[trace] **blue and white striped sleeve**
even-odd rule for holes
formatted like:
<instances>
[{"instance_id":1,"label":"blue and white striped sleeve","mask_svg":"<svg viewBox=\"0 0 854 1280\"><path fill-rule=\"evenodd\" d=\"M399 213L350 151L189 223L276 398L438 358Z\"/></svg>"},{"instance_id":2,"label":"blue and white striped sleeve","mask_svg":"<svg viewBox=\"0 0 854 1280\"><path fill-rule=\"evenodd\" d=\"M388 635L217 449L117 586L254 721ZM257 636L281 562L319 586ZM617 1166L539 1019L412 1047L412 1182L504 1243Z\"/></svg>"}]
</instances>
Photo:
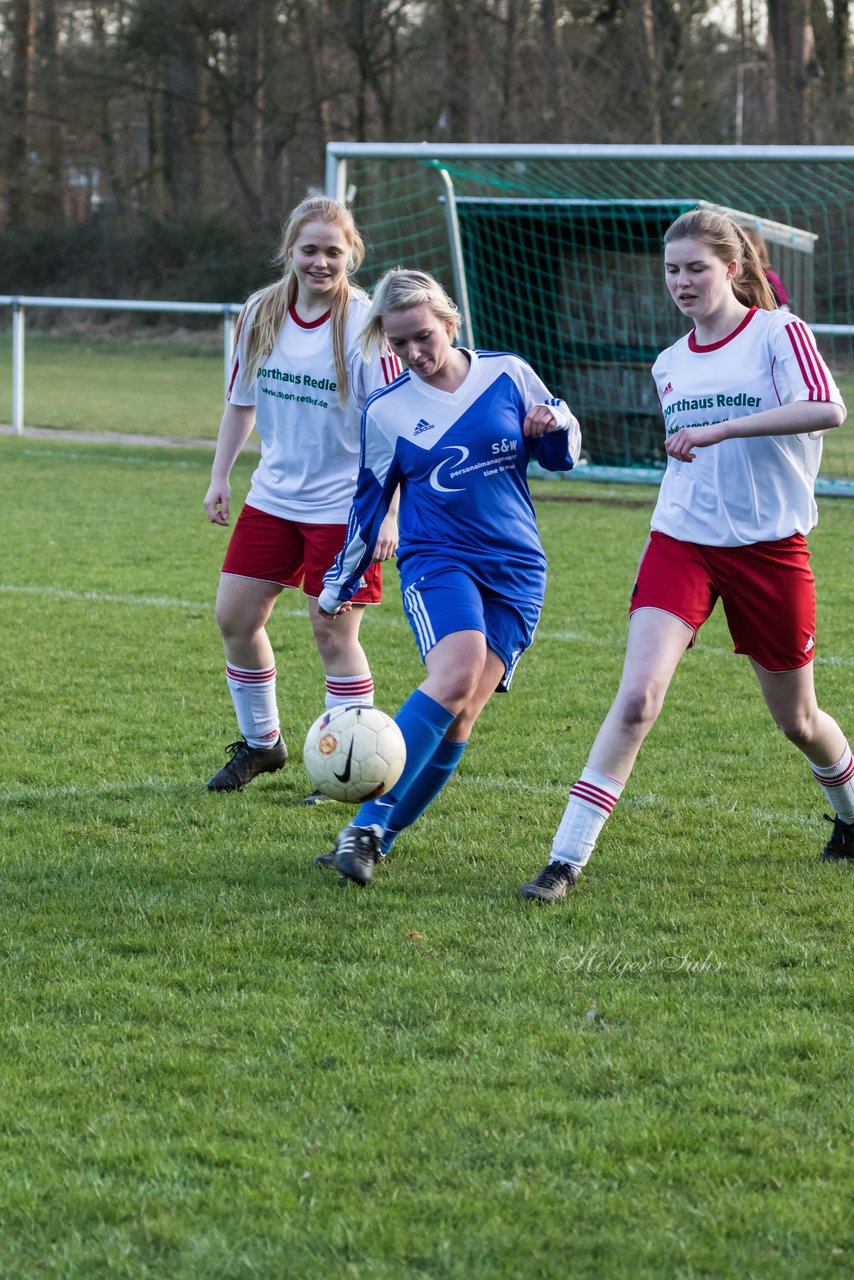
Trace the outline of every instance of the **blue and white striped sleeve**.
<instances>
[{"instance_id":1,"label":"blue and white striped sleeve","mask_svg":"<svg viewBox=\"0 0 854 1280\"><path fill-rule=\"evenodd\" d=\"M517 384L523 399L526 413L538 406L544 405L550 410L557 423L557 429L547 432L541 437L525 439L530 455L546 470L563 471L573 469L581 453L581 432L579 424L566 402L559 398L553 397L546 386L530 366L520 360L518 364L518 375Z\"/></svg>"},{"instance_id":2,"label":"blue and white striped sleeve","mask_svg":"<svg viewBox=\"0 0 854 1280\"><path fill-rule=\"evenodd\" d=\"M333 565L324 576L324 586L318 598L319 607L328 613L335 613L358 589L363 575L372 560L382 522L387 513L393 496L400 482L400 476L395 454L396 439L389 440L371 415L371 396L362 414L360 465L348 519L345 545Z\"/></svg>"}]
</instances>

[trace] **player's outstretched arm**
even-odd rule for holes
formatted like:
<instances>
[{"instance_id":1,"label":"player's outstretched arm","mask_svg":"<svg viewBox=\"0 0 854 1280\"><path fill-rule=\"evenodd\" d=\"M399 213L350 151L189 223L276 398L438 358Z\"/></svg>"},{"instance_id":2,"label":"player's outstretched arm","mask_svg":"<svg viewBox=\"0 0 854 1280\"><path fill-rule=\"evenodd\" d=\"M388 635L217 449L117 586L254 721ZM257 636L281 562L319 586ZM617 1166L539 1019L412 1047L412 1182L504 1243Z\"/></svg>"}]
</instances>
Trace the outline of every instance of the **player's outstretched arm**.
<instances>
[{"instance_id":1,"label":"player's outstretched arm","mask_svg":"<svg viewBox=\"0 0 854 1280\"><path fill-rule=\"evenodd\" d=\"M221 525L228 525L230 510L230 472L239 453L252 431L255 421L255 407L227 404L220 425L211 476L211 484L202 502L210 522Z\"/></svg>"}]
</instances>

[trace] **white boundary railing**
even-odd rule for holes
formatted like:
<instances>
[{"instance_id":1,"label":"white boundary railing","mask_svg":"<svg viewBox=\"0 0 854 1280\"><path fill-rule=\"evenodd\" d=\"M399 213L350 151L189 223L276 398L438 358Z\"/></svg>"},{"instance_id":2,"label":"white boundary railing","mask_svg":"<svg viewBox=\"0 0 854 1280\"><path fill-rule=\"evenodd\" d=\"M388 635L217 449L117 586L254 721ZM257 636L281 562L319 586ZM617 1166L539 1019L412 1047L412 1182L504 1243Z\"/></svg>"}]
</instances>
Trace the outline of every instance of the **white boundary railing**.
<instances>
[{"instance_id":1,"label":"white boundary railing","mask_svg":"<svg viewBox=\"0 0 854 1280\"><path fill-rule=\"evenodd\" d=\"M223 324L223 369L224 387L227 392L231 368L236 319L241 309L240 303L206 303L50 297L30 295L0 295L0 306L10 306L12 313L12 427L15 434L23 434L25 407L24 383L25 369L25 315L28 308L76 309L221 315Z\"/></svg>"}]
</instances>

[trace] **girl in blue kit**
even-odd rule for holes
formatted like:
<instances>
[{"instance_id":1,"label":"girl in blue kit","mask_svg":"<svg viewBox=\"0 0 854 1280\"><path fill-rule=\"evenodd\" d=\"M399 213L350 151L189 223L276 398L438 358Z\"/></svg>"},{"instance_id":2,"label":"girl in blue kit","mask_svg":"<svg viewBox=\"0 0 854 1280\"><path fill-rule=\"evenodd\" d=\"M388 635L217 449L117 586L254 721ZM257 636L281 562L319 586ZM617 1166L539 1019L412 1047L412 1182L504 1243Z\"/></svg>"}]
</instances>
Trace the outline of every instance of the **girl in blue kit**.
<instances>
[{"instance_id":1,"label":"girl in blue kit","mask_svg":"<svg viewBox=\"0 0 854 1280\"><path fill-rule=\"evenodd\" d=\"M530 459L553 471L571 470L580 453L580 429L566 403L553 397L528 364L515 355L454 348L461 316L440 285L424 272L398 269L387 273L375 291L364 335L366 352L387 344L406 369L392 384L369 397L363 413L360 468L343 551L325 577L318 608L329 617L344 613L367 565L393 494L400 487L398 564L405 610L428 672L395 717L406 741L407 759L403 775L389 794L363 804L351 823L339 833L334 849L315 860L362 885L370 881L376 861L387 852L399 833L417 819L456 769L474 723L494 691L508 689L519 657L532 642L544 598L546 567L525 472Z\"/></svg>"}]
</instances>

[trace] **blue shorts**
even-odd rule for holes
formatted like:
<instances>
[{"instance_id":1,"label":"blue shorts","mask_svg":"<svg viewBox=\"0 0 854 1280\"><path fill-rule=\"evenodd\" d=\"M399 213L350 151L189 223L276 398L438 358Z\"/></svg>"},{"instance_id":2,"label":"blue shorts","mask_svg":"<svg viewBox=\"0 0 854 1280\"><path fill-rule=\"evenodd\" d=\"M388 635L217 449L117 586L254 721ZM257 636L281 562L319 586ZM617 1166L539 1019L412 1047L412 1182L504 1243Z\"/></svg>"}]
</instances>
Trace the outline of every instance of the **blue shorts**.
<instances>
[{"instance_id":1,"label":"blue shorts","mask_svg":"<svg viewBox=\"0 0 854 1280\"><path fill-rule=\"evenodd\" d=\"M497 691L508 692L519 657L532 643L541 612L541 599L510 599L486 587L463 569L456 566L440 568L419 576L403 590L403 604L423 660L436 643L447 635L466 630L478 631L484 634L487 644L504 662L505 672Z\"/></svg>"}]
</instances>

